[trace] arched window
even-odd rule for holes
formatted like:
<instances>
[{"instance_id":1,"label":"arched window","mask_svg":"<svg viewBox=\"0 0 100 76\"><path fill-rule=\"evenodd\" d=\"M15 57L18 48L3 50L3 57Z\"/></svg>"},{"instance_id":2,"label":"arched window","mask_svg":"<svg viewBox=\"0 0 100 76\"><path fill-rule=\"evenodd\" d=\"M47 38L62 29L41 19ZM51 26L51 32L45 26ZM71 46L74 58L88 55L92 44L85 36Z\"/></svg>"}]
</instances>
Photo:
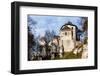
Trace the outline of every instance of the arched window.
<instances>
[{"instance_id":1,"label":"arched window","mask_svg":"<svg viewBox=\"0 0 100 76\"><path fill-rule=\"evenodd\" d=\"M73 38L73 26L72 28L72 32L71 30L72 36L72 40Z\"/></svg>"},{"instance_id":2,"label":"arched window","mask_svg":"<svg viewBox=\"0 0 100 76\"><path fill-rule=\"evenodd\" d=\"M67 32L65 32L65 35L67 35Z\"/></svg>"}]
</instances>

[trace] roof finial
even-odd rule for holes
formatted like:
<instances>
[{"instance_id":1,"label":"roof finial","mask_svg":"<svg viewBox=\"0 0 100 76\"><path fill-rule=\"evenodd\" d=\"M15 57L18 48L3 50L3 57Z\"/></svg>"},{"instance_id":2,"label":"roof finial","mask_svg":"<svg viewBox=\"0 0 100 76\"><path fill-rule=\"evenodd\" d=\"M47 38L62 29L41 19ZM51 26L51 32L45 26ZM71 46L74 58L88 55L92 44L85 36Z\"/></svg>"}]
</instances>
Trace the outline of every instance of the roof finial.
<instances>
[{"instance_id":1,"label":"roof finial","mask_svg":"<svg viewBox=\"0 0 100 76\"><path fill-rule=\"evenodd\" d=\"M68 22L67 24L71 25L73 23L69 21Z\"/></svg>"}]
</instances>

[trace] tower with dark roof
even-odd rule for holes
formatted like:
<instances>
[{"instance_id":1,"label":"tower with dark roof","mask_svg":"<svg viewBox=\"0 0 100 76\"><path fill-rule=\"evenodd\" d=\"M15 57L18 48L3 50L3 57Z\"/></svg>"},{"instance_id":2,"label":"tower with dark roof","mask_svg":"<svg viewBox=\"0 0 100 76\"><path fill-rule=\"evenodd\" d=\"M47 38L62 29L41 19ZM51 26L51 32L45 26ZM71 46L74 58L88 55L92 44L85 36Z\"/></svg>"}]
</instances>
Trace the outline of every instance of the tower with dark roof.
<instances>
[{"instance_id":1,"label":"tower with dark roof","mask_svg":"<svg viewBox=\"0 0 100 76\"><path fill-rule=\"evenodd\" d=\"M68 22L68 23L63 25L60 30L60 38L59 42L60 46L63 46L64 47L64 51L67 52L71 52L72 50L72 48L73 50L76 44L76 31L77 27L70 22Z\"/></svg>"}]
</instances>

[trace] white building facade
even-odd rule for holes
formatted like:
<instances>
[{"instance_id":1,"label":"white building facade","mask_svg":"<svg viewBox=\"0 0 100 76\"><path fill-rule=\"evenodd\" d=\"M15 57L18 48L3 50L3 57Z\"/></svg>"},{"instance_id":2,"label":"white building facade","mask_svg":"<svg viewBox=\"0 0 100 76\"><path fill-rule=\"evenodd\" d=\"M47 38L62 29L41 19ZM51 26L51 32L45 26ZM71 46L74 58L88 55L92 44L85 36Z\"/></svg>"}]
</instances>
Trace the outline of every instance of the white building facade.
<instances>
[{"instance_id":1,"label":"white building facade","mask_svg":"<svg viewBox=\"0 0 100 76\"><path fill-rule=\"evenodd\" d=\"M64 47L64 52L70 52L75 48L76 44L76 27L70 24L66 24L62 26L60 30L60 32L59 36L60 34L59 45Z\"/></svg>"}]
</instances>

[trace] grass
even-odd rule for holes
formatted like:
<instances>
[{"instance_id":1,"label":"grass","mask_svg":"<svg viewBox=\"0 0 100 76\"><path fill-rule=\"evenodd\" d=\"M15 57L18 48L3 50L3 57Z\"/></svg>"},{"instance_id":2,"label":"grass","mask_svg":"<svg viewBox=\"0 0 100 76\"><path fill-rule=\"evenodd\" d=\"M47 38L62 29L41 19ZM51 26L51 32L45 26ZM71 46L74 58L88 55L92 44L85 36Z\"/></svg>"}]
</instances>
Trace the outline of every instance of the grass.
<instances>
[{"instance_id":1,"label":"grass","mask_svg":"<svg viewBox=\"0 0 100 76\"><path fill-rule=\"evenodd\" d=\"M65 55L61 58L64 59L76 59L80 57L76 54L76 55L72 52L67 52L63 54Z\"/></svg>"},{"instance_id":2,"label":"grass","mask_svg":"<svg viewBox=\"0 0 100 76\"><path fill-rule=\"evenodd\" d=\"M54 60L58 59L80 59L81 57L81 53L75 54L72 52L65 52L63 57L62 58L58 58L60 57L58 55Z\"/></svg>"}]
</instances>

